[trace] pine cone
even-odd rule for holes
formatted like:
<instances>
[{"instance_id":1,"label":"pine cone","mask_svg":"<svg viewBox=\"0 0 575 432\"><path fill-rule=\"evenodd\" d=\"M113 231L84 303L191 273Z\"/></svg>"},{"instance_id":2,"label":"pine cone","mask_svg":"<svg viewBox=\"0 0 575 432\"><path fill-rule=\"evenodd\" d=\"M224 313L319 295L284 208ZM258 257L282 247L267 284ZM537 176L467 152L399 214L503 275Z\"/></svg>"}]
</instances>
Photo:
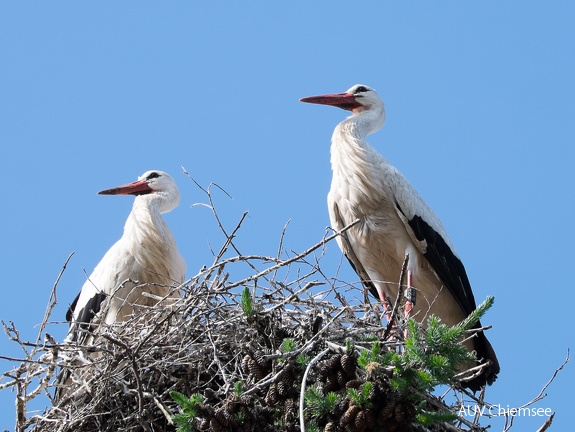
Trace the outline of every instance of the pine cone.
<instances>
[{"instance_id":1,"label":"pine cone","mask_svg":"<svg viewBox=\"0 0 575 432\"><path fill-rule=\"evenodd\" d=\"M260 380L266 376L265 372L262 368L254 359L250 359L249 364L249 369L250 371L254 376L257 380Z\"/></svg>"},{"instance_id":2,"label":"pine cone","mask_svg":"<svg viewBox=\"0 0 575 432\"><path fill-rule=\"evenodd\" d=\"M198 424L198 429L201 430L208 430L210 427L210 420L208 419L201 419Z\"/></svg>"},{"instance_id":3,"label":"pine cone","mask_svg":"<svg viewBox=\"0 0 575 432\"><path fill-rule=\"evenodd\" d=\"M229 422L228 417L222 408L220 408L214 412L214 417L222 426L226 428L229 427Z\"/></svg>"},{"instance_id":4,"label":"pine cone","mask_svg":"<svg viewBox=\"0 0 575 432\"><path fill-rule=\"evenodd\" d=\"M357 413L354 422L355 426L358 431L359 432L363 432L367 427L368 426L365 413L363 410Z\"/></svg>"},{"instance_id":5,"label":"pine cone","mask_svg":"<svg viewBox=\"0 0 575 432\"><path fill-rule=\"evenodd\" d=\"M328 376L324 387L324 391L327 392L333 391L338 389L339 387L337 381L337 376L335 375L331 375L329 376Z\"/></svg>"},{"instance_id":6,"label":"pine cone","mask_svg":"<svg viewBox=\"0 0 575 432\"><path fill-rule=\"evenodd\" d=\"M350 424L354 422L356 417L357 413L361 411L360 407L359 407L355 405L350 405L346 411L342 416L340 420L340 426L345 426Z\"/></svg>"},{"instance_id":7,"label":"pine cone","mask_svg":"<svg viewBox=\"0 0 575 432\"><path fill-rule=\"evenodd\" d=\"M330 422L329 423L328 422L324 428L324 432L335 432L337 429L336 423Z\"/></svg>"},{"instance_id":8,"label":"pine cone","mask_svg":"<svg viewBox=\"0 0 575 432\"><path fill-rule=\"evenodd\" d=\"M341 357L342 357L341 354L334 354L332 357L327 360L326 361L328 365L329 368L333 370L334 369L338 368L341 364L340 365Z\"/></svg>"},{"instance_id":9,"label":"pine cone","mask_svg":"<svg viewBox=\"0 0 575 432\"><path fill-rule=\"evenodd\" d=\"M342 370L340 368L337 372L336 377L337 375L337 382L340 388L345 388L347 381L348 383L348 378L346 373Z\"/></svg>"},{"instance_id":10,"label":"pine cone","mask_svg":"<svg viewBox=\"0 0 575 432\"><path fill-rule=\"evenodd\" d=\"M385 420L390 418L394 416L394 412L397 405L397 399L388 399L387 403L380 413L380 417L381 417Z\"/></svg>"},{"instance_id":11,"label":"pine cone","mask_svg":"<svg viewBox=\"0 0 575 432\"><path fill-rule=\"evenodd\" d=\"M279 398L278 392L275 384L271 384L265 397L265 401L267 405L272 406L276 404L278 402Z\"/></svg>"},{"instance_id":12,"label":"pine cone","mask_svg":"<svg viewBox=\"0 0 575 432\"><path fill-rule=\"evenodd\" d=\"M332 372L332 368L329 366L327 361L322 361L318 363L318 370L320 375L325 378L325 377L329 376Z\"/></svg>"},{"instance_id":13,"label":"pine cone","mask_svg":"<svg viewBox=\"0 0 575 432\"><path fill-rule=\"evenodd\" d=\"M261 419L268 423L273 423L274 419L274 412L273 408L269 407L263 407L258 413L256 417L258 420Z\"/></svg>"},{"instance_id":14,"label":"pine cone","mask_svg":"<svg viewBox=\"0 0 575 432\"><path fill-rule=\"evenodd\" d=\"M362 380L358 379L355 379L347 381L345 387L347 388L351 388L358 389L362 386L363 382Z\"/></svg>"},{"instance_id":15,"label":"pine cone","mask_svg":"<svg viewBox=\"0 0 575 432\"><path fill-rule=\"evenodd\" d=\"M252 395L242 395L240 398L241 401L243 405L248 406L253 406L256 400L256 398Z\"/></svg>"},{"instance_id":16,"label":"pine cone","mask_svg":"<svg viewBox=\"0 0 575 432\"><path fill-rule=\"evenodd\" d=\"M341 356L340 362L341 366L344 371L350 376L354 374L355 370L355 360L352 356L345 354Z\"/></svg>"},{"instance_id":17,"label":"pine cone","mask_svg":"<svg viewBox=\"0 0 575 432\"><path fill-rule=\"evenodd\" d=\"M282 382L283 380L285 382L287 386L292 386L295 381L295 377L294 372L295 374L294 368L292 364L289 364L285 366L285 373L282 378Z\"/></svg>"},{"instance_id":18,"label":"pine cone","mask_svg":"<svg viewBox=\"0 0 575 432\"><path fill-rule=\"evenodd\" d=\"M399 424L407 422L406 421L406 413L405 406L402 404L397 404L394 411L395 418Z\"/></svg>"},{"instance_id":19,"label":"pine cone","mask_svg":"<svg viewBox=\"0 0 575 432\"><path fill-rule=\"evenodd\" d=\"M279 395L279 396L283 397L287 396L288 390L289 390L289 386L282 380L277 383L277 391Z\"/></svg>"},{"instance_id":20,"label":"pine cone","mask_svg":"<svg viewBox=\"0 0 575 432\"><path fill-rule=\"evenodd\" d=\"M367 424L370 429L374 428L376 425L376 415L374 410L372 409L365 409L364 411Z\"/></svg>"},{"instance_id":21,"label":"pine cone","mask_svg":"<svg viewBox=\"0 0 575 432\"><path fill-rule=\"evenodd\" d=\"M239 409L242 405L239 399L236 395L232 395L228 401L226 402L225 407L226 411L232 414L233 414L237 413Z\"/></svg>"},{"instance_id":22,"label":"pine cone","mask_svg":"<svg viewBox=\"0 0 575 432\"><path fill-rule=\"evenodd\" d=\"M405 409L406 415L408 419L414 419L416 416L416 408L414 404L410 402L407 402L405 405Z\"/></svg>"},{"instance_id":23,"label":"pine cone","mask_svg":"<svg viewBox=\"0 0 575 432\"><path fill-rule=\"evenodd\" d=\"M261 368L267 370L271 367L271 362L265 359L264 354L263 354L259 352L255 353L253 357L254 359Z\"/></svg>"},{"instance_id":24,"label":"pine cone","mask_svg":"<svg viewBox=\"0 0 575 432\"><path fill-rule=\"evenodd\" d=\"M210 421L209 430L213 432L223 432L224 429L220 423L214 418L213 417Z\"/></svg>"}]
</instances>

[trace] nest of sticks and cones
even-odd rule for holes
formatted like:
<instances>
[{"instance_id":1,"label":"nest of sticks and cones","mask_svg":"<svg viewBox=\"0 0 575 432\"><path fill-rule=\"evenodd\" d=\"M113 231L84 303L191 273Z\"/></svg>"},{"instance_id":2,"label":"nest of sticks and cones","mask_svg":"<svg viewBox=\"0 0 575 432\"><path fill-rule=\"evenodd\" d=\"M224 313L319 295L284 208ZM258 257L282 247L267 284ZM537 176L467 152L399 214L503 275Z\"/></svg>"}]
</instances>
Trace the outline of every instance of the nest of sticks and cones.
<instances>
[{"instance_id":1,"label":"nest of sticks and cones","mask_svg":"<svg viewBox=\"0 0 575 432\"><path fill-rule=\"evenodd\" d=\"M178 289L183 297L170 304L161 303L127 322L111 328L100 327L91 346L59 344L46 332L55 303L57 282L36 342L22 341L13 323L4 324L5 332L27 353L23 359L12 359L16 366L1 377L0 390L11 389L16 393L16 431L90 431L302 431L302 423L307 431L432 431L485 430L475 421L457 415L457 402L472 395L454 385L455 401L450 403L430 393L415 397L390 385L394 369L375 362L360 366L358 358L362 350L370 350L377 339L384 350L401 351L403 324L400 319L384 340L385 327L380 304L363 299L360 283L349 284L323 274L319 264L326 245L335 246L336 233L328 232L318 243L301 253L271 257L239 254L233 241L246 214L230 234L223 229L227 239L210 266L205 267ZM417 420L422 411L430 413L453 413L451 417L426 425ZM63 395L54 399L59 374L68 373L72 379ZM31 412L28 407L33 399L47 396L51 405L42 412ZM251 269L249 276L234 280L234 269L239 265Z\"/></svg>"}]
</instances>

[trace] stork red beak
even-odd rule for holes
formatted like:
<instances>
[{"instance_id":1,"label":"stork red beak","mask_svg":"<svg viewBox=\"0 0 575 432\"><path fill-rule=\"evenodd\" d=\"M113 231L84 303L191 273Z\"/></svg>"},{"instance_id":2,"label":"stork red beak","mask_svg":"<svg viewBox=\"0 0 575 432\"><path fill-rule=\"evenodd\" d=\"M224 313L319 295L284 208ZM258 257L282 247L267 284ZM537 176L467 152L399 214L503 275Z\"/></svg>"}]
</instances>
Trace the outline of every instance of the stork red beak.
<instances>
[{"instance_id":1,"label":"stork red beak","mask_svg":"<svg viewBox=\"0 0 575 432\"><path fill-rule=\"evenodd\" d=\"M327 105L335 106L347 110L352 110L361 106L356 100L355 95L348 93L341 93L339 94L329 94L317 96L305 97L299 100L302 102Z\"/></svg>"},{"instance_id":2,"label":"stork red beak","mask_svg":"<svg viewBox=\"0 0 575 432\"><path fill-rule=\"evenodd\" d=\"M139 195L151 193L153 190L148 186L147 182L138 180L134 182L98 192L98 194L105 195Z\"/></svg>"}]
</instances>

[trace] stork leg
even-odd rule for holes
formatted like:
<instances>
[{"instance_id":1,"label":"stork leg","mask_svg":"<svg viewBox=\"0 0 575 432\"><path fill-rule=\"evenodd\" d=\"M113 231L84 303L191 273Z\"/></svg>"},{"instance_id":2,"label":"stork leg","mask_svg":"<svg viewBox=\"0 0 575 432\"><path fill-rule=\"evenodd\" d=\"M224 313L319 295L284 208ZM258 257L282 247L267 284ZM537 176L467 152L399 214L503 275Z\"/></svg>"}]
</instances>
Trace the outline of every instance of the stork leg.
<instances>
[{"instance_id":1,"label":"stork leg","mask_svg":"<svg viewBox=\"0 0 575 432\"><path fill-rule=\"evenodd\" d=\"M412 285L412 274L411 270L407 270L407 285L404 292L405 294L406 302L404 308L404 314L406 323L411 316L413 308L416 302L416 292ZM408 335L407 326L404 331L404 338L407 339Z\"/></svg>"},{"instance_id":2,"label":"stork leg","mask_svg":"<svg viewBox=\"0 0 575 432\"><path fill-rule=\"evenodd\" d=\"M414 297L415 293L412 286L412 272L408 268L407 273L407 284L405 292L406 302L404 308L405 319L409 319L411 316L411 314L415 301Z\"/></svg>"},{"instance_id":3,"label":"stork leg","mask_svg":"<svg viewBox=\"0 0 575 432\"><path fill-rule=\"evenodd\" d=\"M379 297L381 302L384 309L384 312L387 322L391 322L391 312L390 303L384 291L382 290L378 290Z\"/></svg>"}]
</instances>

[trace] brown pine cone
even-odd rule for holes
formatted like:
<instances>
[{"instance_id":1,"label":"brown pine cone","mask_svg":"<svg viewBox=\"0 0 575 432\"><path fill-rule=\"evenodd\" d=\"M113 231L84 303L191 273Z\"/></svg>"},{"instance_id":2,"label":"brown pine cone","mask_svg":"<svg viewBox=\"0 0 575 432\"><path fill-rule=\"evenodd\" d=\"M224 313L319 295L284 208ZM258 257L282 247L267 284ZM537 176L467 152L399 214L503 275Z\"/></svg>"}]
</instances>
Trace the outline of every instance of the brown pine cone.
<instances>
[{"instance_id":1,"label":"brown pine cone","mask_svg":"<svg viewBox=\"0 0 575 432\"><path fill-rule=\"evenodd\" d=\"M342 370L340 368L337 372L336 377L337 375L337 382L339 386L340 387L345 388L346 384L348 381L349 380L346 373Z\"/></svg>"},{"instance_id":2,"label":"brown pine cone","mask_svg":"<svg viewBox=\"0 0 575 432\"><path fill-rule=\"evenodd\" d=\"M395 418L399 424L406 422L406 417L407 419L405 407L403 404L397 404L394 411Z\"/></svg>"},{"instance_id":3,"label":"brown pine cone","mask_svg":"<svg viewBox=\"0 0 575 432\"><path fill-rule=\"evenodd\" d=\"M324 428L324 432L335 432L337 429L336 423L330 422L329 423L328 422Z\"/></svg>"},{"instance_id":4,"label":"brown pine cone","mask_svg":"<svg viewBox=\"0 0 575 432\"><path fill-rule=\"evenodd\" d=\"M405 405L405 409L406 415L408 419L412 419L415 418L416 414L416 408L414 404L410 402L407 402Z\"/></svg>"},{"instance_id":5,"label":"brown pine cone","mask_svg":"<svg viewBox=\"0 0 575 432\"><path fill-rule=\"evenodd\" d=\"M226 428L229 427L229 421L228 417L222 408L220 408L214 412L214 417L222 426Z\"/></svg>"},{"instance_id":6,"label":"brown pine cone","mask_svg":"<svg viewBox=\"0 0 575 432\"><path fill-rule=\"evenodd\" d=\"M250 359L249 363L249 367L250 371L254 376L257 380L260 380L266 376L266 374L262 367L253 359Z\"/></svg>"},{"instance_id":7,"label":"brown pine cone","mask_svg":"<svg viewBox=\"0 0 575 432\"><path fill-rule=\"evenodd\" d=\"M363 381L359 379L348 380L345 386L347 388L351 388L358 389L363 385Z\"/></svg>"},{"instance_id":8,"label":"brown pine cone","mask_svg":"<svg viewBox=\"0 0 575 432\"><path fill-rule=\"evenodd\" d=\"M267 405L271 406L275 405L278 401L279 397L277 389L276 384L271 384L265 397L265 401Z\"/></svg>"},{"instance_id":9,"label":"brown pine cone","mask_svg":"<svg viewBox=\"0 0 575 432\"><path fill-rule=\"evenodd\" d=\"M386 420L394 416L394 411L396 407L397 403L397 399L388 399L387 403L384 408L380 411L380 413L379 417L380 417L384 420Z\"/></svg>"},{"instance_id":10,"label":"brown pine cone","mask_svg":"<svg viewBox=\"0 0 575 432\"><path fill-rule=\"evenodd\" d=\"M223 432L224 429L220 423L214 418L213 417L210 421L209 430L213 432Z\"/></svg>"},{"instance_id":11,"label":"brown pine cone","mask_svg":"<svg viewBox=\"0 0 575 432\"><path fill-rule=\"evenodd\" d=\"M355 371L355 359L351 356L347 354L343 354L340 360L341 368L349 375L353 375Z\"/></svg>"},{"instance_id":12,"label":"brown pine cone","mask_svg":"<svg viewBox=\"0 0 575 432\"><path fill-rule=\"evenodd\" d=\"M201 419L198 424L198 429L201 430L208 430L210 427L210 420L208 419Z\"/></svg>"},{"instance_id":13,"label":"brown pine cone","mask_svg":"<svg viewBox=\"0 0 575 432\"><path fill-rule=\"evenodd\" d=\"M367 427L368 426L365 413L363 410L357 413L354 422L354 424L358 432L363 432Z\"/></svg>"},{"instance_id":14,"label":"brown pine cone","mask_svg":"<svg viewBox=\"0 0 575 432\"><path fill-rule=\"evenodd\" d=\"M354 422L356 417L357 413L361 411L360 407L359 407L355 405L350 405L346 411L342 416L340 420L340 426L345 426L350 424Z\"/></svg>"},{"instance_id":15,"label":"brown pine cone","mask_svg":"<svg viewBox=\"0 0 575 432\"><path fill-rule=\"evenodd\" d=\"M335 354L327 360L326 361L328 365L329 368L333 370L334 369L338 368L340 366L341 356L342 358L341 354Z\"/></svg>"},{"instance_id":16,"label":"brown pine cone","mask_svg":"<svg viewBox=\"0 0 575 432\"><path fill-rule=\"evenodd\" d=\"M365 417L367 422L368 428L374 428L376 425L376 414L374 410L372 409L366 409L364 410L365 414Z\"/></svg>"},{"instance_id":17,"label":"brown pine cone","mask_svg":"<svg viewBox=\"0 0 575 432\"><path fill-rule=\"evenodd\" d=\"M336 390L339 388L336 375L331 375L327 377L326 382L324 388L325 393Z\"/></svg>"},{"instance_id":18,"label":"brown pine cone","mask_svg":"<svg viewBox=\"0 0 575 432\"><path fill-rule=\"evenodd\" d=\"M265 359L264 354L259 352L256 352L253 357L254 359L258 364L261 368L266 370L270 368L271 366L271 362Z\"/></svg>"},{"instance_id":19,"label":"brown pine cone","mask_svg":"<svg viewBox=\"0 0 575 432\"><path fill-rule=\"evenodd\" d=\"M332 371L327 362L328 361L322 361L318 363L318 369L320 376L324 377L324 378L328 376L332 373Z\"/></svg>"},{"instance_id":20,"label":"brown pine cone","mask_svg":"<svg viewBox=\"0 0 575 432\"><path fill-rule=\"evenodd\" d=\"M289 386L282 380L277 383L277 391L279 395L279 396L284 397L288 394L289 388Z\"/></svg>"},{"instance_id":21,"label":"brown pine cone","mask_svg":"<svg viewBox=\"0 0 575 432\"><path fill-rule=\"evenodd\" d=\"M294 368L292 364L288 364L287 366L286 364L285 371L286 371L282 378L282 382L283 380L288 386L292 386L295 381L295 373Z\"/></svg>"}]
</instances>

